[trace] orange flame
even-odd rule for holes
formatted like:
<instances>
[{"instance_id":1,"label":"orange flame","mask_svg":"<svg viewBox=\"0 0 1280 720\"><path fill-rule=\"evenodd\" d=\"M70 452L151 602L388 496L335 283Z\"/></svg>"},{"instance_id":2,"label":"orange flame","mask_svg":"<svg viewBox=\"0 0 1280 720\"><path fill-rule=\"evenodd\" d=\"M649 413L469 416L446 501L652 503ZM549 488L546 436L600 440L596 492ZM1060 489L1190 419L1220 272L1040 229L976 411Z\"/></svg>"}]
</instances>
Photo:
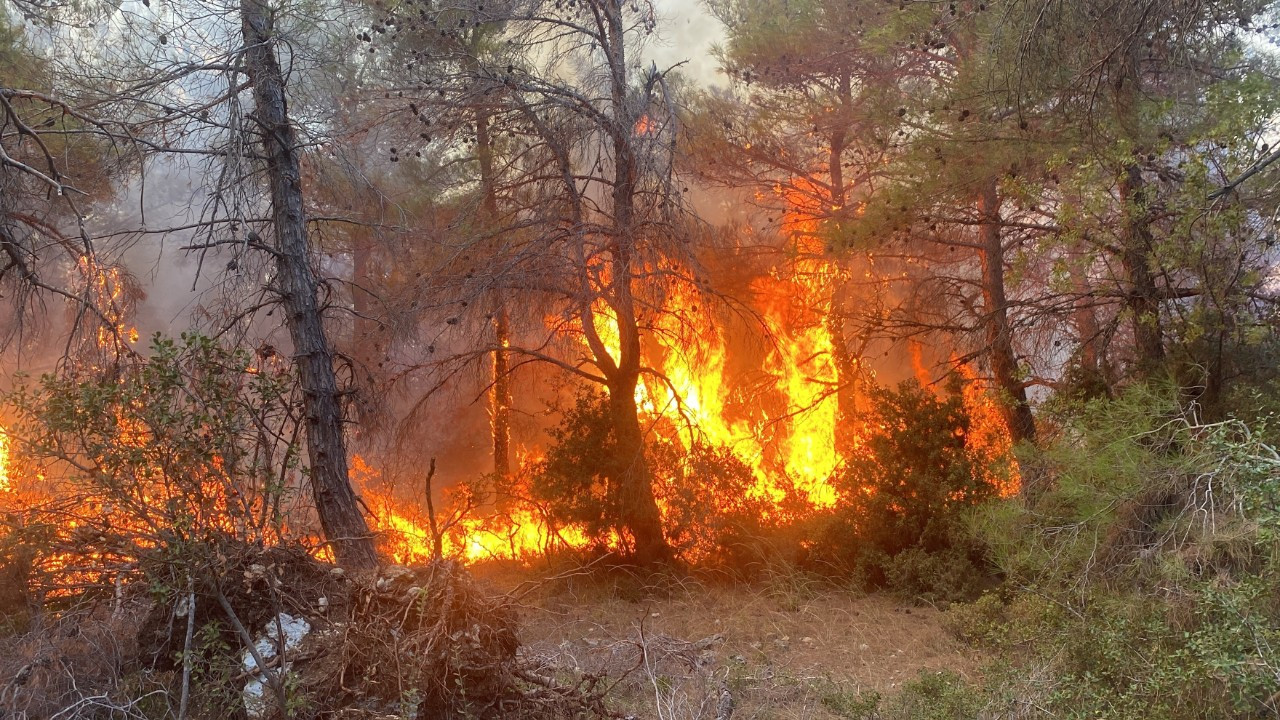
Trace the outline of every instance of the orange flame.
<instances>
[{"instance_id":1,"label":"orange flame","mask_svg":"<svg viewBox=\"0 0 1280 720\"><path fill-rule=\"evenodd\" d=\"M12 491L12 482L10 476L10 452L9 447L10 441L6 430L0 426L0 492L7 493Z\"/></svg>"},{"instance_id":2,"label":"orange flame","mask_svg":"<svg viewBox=\"0 0 1280 720\"><path fill-rule=\"evenodd\" d=\"M986 382L979 378L975 370L966 363L953 363L964 381L962 391L963 401L970 423L966 447L987 480L997 491L1000 497L1011 497L1019 492L1021 485L1020 467L1013 455L1013 441L999 399L994 395Z\"/></svg>"},{"instance_id":3,"label":"orange flame","mask_svg":"<svg viewBox=\"0 0 1280 720\"><path fill-rule=\"evenodd\" d=\"M115 349L121 343L136 343L140 337L136 327L128 326L124 320L128 310L126 306L128 302L125 292L126 285L121 269L116 266L103 266L90 256L81 256L78 262L78 269L88 284L91 299L102 315L102 320L96 330L96 348L106 350Z\"/></svg>"},{"instance_id":4,"label":"orange flame","mask_svg":"<svg viewBox=\"0 0 1280 720\"><path fill-rule=\"evenodd\" d=\"M638 137L646 137L654 135L658 132L658 125L652 120L648 114L644 114L637 120L633 129L634 135Z\"/></svg>"}]
</instances>

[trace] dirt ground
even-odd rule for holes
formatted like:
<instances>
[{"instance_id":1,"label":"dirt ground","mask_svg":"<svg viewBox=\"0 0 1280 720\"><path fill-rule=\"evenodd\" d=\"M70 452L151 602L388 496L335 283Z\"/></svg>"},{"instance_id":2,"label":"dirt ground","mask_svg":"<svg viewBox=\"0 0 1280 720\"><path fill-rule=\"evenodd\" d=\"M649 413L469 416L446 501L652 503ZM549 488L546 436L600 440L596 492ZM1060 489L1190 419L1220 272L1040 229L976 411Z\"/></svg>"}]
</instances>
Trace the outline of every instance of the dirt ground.
<instances>
[{"instance_id":1,"label":"dirt ground","mask_svg":"<svg viewBox=\"0 0 1280 720\"><path fill-rule=\"evenodd\" d=\"M837 718L860 691L872 690L887 695L922 672L947 670L972 678L983 660L947 633L938 609L910 605L885 595L867 595L792 576L752 585L684 579L667 581L659 587L595 576L555 581L536 588L523 602L521 639L526 651L555 667L599 674L615 685L611 694L622 710L643 717L715 718L723 714L725 701L733 703L733 718ZM516 576L490 577L497 586L511 588Z\"/></svg>"}]
</instances>

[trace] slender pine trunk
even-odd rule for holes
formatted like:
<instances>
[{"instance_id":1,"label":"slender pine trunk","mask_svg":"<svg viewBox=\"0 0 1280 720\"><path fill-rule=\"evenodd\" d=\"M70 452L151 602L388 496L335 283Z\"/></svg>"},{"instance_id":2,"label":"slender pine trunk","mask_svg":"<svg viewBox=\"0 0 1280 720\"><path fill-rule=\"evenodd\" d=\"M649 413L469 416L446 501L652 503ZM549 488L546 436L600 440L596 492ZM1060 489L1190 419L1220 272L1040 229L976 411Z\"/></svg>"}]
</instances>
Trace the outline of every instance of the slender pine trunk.
<instances>
[{"instance_id":1,"label":"slender pine trunk","mask_svg":"<svg viewBox=\"0 0 1280 720\"><path fill-rule=\"evenodd\" d=\"M510 320L503 298L495 293L493 301L493 316L495 343L492 359L493 374L490 402L493 463L494 474L503 481L511 476L511 416L512 398L510 376ZM496 175L493 161L494 151L490 126L490 114L483 105L475 109L477 156L480 173L482 197L482 231L491 236L491 251L496 254L499 250L496 235L499 219Z\"/></svg>"},{"instance_id":2,"label":"slender pine trunk","mask_svg":"<svg viewBox=\"0 0 1280 720\"><path fill-rule=\"evenodd\" d=\"M1160 310L1160 295L1149 257L1152 246L1152 240L1146 217L1145 184L1140 169L1134 164L1125 167L1119 183L1119 194L1124 216L1121 243L1121 264L1129 284L1127 299L1134 340L1136 370L1140 376L1149 376L1162 367L1165 358Z\"/></svg>"},{"instance_id":3,"label":"slender pine trunk","mask_svg":"<svg viewBox=\"0 0 1280 720\"><path fill-rule=\"evenodd\" d=\"M984 182L978 201L978 208L981 215L979 230L984 308L985 338L988 344L988 357L996 385L1005 396L1002 405L1012 438L1016 442L1034 440L1036 432L1034 420L1028 401L1025 387L1019 376L1008 313L1009 305L1006 294L1003 262L1004 256L1000 230L999 193L995 179Z\"/></svg>"},{"instance_id":4,"label":"slender pine trunk","mask_svg":"<svg viewBox=\"0 0 1280 720\"><path fill-rule=\"evenodd\" d=\"M663 533L660 514L653 491L651 473L645 457L644 439L634 395L641 368L641 341L633 288L640 260L637 256L639 237L635 212L638 168L633 135L636 120L629 104L622 0L609 0L604 12L611 95L613 160L612 225L611 229L612 279L607 293L618 323L620 347L616 374L608 384L613 423L623 474L619 479L623 520L633 537L637 563L650 564L668 559L672 553Z\"/></svg>"},{"instance_id":5,"label":"slender pine trunk","mask_svg":"<svg viewBox=\"0 0 1280 720\"><path fill-rule=\"evenodd\" d=\"M297 137L288 115L283 73L273 47L274 30L272 13L261 0L242 0L240 8L245 49L244 65L253 87L255 107L253 115L260 127L269 180L276 255L275 289L279 292L303 391L303 415L305 420L311 489L323 532L333 548L338 563L349 568L372 568L378 562L371 534L358 507L349 478L342 412L331 350L317 300L317 281L313 272L303 199Z\"/></svg>"}]
</instances>

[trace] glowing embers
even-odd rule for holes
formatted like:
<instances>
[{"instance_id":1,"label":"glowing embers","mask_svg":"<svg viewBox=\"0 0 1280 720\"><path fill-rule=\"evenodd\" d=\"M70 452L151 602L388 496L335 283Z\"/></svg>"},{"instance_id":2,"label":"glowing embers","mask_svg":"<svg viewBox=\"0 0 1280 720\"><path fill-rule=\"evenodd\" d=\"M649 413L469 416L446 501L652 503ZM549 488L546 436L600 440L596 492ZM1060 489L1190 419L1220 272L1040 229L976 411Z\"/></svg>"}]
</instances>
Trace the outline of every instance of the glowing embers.
<instances>
[{"instance_id":1,"label":"glowing embers","mask_svg":"<svg viewBox=\"0 0 1280 720\"><path fill-rule=\"evenodd\" d=\"M88 290L88 298L96 313L95 348L101 350L120 350L123 345L136 343L139 338L138 330L124 322L131 308L140 293L130 287L120 267L102 265L90 256L81 256L76 267Z\"/></svg>"},{"instance_id":2,"label":"glowing embers","mask_svg":"<svg viewBox=\"0 0 1280 720\"><path fill-rule=\"evenodd\" d=\"M0 426L0 493L7 493L12 491L12 483L10 477L10 441L6 430Z\"/></svg>"},{"instance_id":3,"label":"glowing embers","mask_svg":"<svg viewBox=\"0 0 1280 720\"><path fill-rule=\"evenodd\" d=\"M351 460L351 476L372 514L371 526L378 535L380 551L399 564L411 564L429 561L436 552L434 532L439 532L441 554L471 562L494 559L529 561L560 549L581 549L593 546L616 547L616 538L592 538L578 527L556 525L530 505L511 502L482 504L469 486L463 485L448 489L433 525L425 507L425 498L407 502L392 491L392 483L385 483L379 473L356 454ZM521 457L519 475L523 478L540 459L534 456Z\"/></svg>"}]
</instances>

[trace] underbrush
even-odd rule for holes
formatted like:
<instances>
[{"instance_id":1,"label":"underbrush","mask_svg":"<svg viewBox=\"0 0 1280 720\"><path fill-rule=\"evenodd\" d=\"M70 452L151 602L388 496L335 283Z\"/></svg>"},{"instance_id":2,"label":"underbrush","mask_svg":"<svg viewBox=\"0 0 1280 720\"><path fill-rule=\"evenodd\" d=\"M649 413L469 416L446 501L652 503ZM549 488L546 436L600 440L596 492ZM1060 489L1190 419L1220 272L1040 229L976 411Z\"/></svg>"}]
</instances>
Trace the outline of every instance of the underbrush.
<instances>
[{"instance_id":1,"label":"underbrush","mask_svg":"<svg viewBox=\"0 0 1280 720\"><path fill-rule=\"evenodd\" d=\"M875 691L836 692L825 695L822 700L824 706L846 720L954 720L978 717L985 706L985 701L978 690L967 682L963 677L951 671L924 671L894 694L887 696Z\"/></svg>"},{"instance_id":2,"label":"underbrush","mask_svg":"<svg viewBox=\"0 0 1280 720\"><path fill-rule=\"evenodd\" d=\"M973 604L951 609L949 621L957 634L1002 658L1002 665L990 669L983 693L999 716L1109 718L1251 718L1280 716L1280 481L1280 456L1264 440L1268 421L1201 423L1193 407L1181 407L1174 393L1140 386L1116 401L1096 401L1062 409L1058 434L1030 462L1043 476L1039 495L987 508L979 528L1006 583Z\"/></svg>"},{"instance_id":3,"label":"underbrush","mask_svg":"<svg viewBox=\"0 0 1280 720\"><path fill-rule=\"evenodd\" d=\"M530 570L494 565L518 587L503 597L481 590L458 564L439 560L414 570L392 566L376 577L349 578L284 542L295 485L275 479L296 469L296 448L264 441L254 429L285 400L287 383L248 372L249 360L191 339L183 347L165 343L138 375L111 382L46 383L15 395L28 456L78 467L62 486L70 490L0 518L0 708L26 716L219 716L245 708L246 654L287 613L316 631L280 672L261 672L275 707L302 718L338 707L364 712L500 717L511 709L542 717L610 716L616 693L639 712L656 703L671 717L717 717L724 698L766 706L775 700L822 708L826 716L871 720L918 718L1280 718L1280 456L1268 441L1274 431L1270 416L1206 423L1172 391L1138 385L1118 399L1064 402L1041 416L1043 446L1017 459L1028 486L1017 498L998 498L1000 458L975 451L973 422L959 392L939 394L911 383L870 393L861 452L837 472L835 508L797 518L752 496L753 472L725 448L653 445L650 458L671 544L687 563L640 570L615 553L582 567L580 554L551 558L537 571L562 615L608 607L625 616L608 629L591 617L579 621L616 633L580 648L564 633L531 650L517 631ZM608 435L598 401L587 400L566 420L531 489L562 522L622 536L621 502L608 466L592 462ZM937 653L910 665L920 676L876 676L879 685L827 679L856 665L901 663L899 640L926 630L938 636L936 610L923 623L902 598L943 608L951 632L994 660L982 675L942 672ZM678 609L693 602L716 616L712 627ZM744 610L706 600L717 596L750 605ZM861 596L871 590L891 590L896 600ZM252 442L261 450L251 457L231 452Z\"/></svg>"},{"instance_id":4,"label":"underbrush","mask_svg":"<svg viewBox=\"0 0 1280 720\"><path fill-rule=\"evenodd\" d=\"M991 574L984 546L966 526L972 510L995 499L1013 458L980 447L959 385L938 393L909 380L895 388L871 388L861 420L861 449L837 469L830 481L836 500L830 509L813 508L799 487L789 486L785 477L776 480L781 497L766 497L757 490L754 472L727 447L695 443L689 450L656 432L646 450L669 546L687 566L724 572L743 581L756 582L783 569L814 574L865 591L890 590L912 600L933 603L972 599L989 583ZM553 443L532 476L532 493L553 525L582 528L589 538L617 538L625 556L627 536L610 422L604 397L584 395L552 433Z\"/></svg>"}]
</instances>

